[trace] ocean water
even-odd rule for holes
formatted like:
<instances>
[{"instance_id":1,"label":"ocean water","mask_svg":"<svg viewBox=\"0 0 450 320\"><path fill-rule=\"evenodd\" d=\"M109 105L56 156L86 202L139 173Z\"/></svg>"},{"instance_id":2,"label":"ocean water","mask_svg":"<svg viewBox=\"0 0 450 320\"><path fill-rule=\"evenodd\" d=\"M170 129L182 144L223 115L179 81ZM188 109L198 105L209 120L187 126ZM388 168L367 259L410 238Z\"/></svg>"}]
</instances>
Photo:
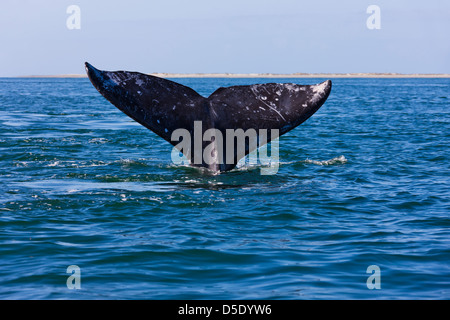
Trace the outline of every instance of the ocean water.
<instances>
[{"instance_id":1,"label":"ocean water","mask_svg":"<svg viewBox=\"0 0 450 320\"><path fill-rule=\"evenodd\" d=\"M330 97L318 112L300 126L279 139L279 172L274 175L260 175L260 166L241 163L239 168L225 174L211 175L197 169L173 164L170 157L172 147L153 133L133 121L105 100L86 79L3 79L0 84L0 298L5 299L450 299L450 79L335 79ZM220 86L272 82L319 83L322 79L175 79L207 96ZM71 265L78 266L80 272L73 275L66 270ZM368 266L378 266L379 273L367 273ZM80 289L69 289L68 284L80 283ZM369 289L368 282L381 288Z\"/></svg>"}]
</instances>

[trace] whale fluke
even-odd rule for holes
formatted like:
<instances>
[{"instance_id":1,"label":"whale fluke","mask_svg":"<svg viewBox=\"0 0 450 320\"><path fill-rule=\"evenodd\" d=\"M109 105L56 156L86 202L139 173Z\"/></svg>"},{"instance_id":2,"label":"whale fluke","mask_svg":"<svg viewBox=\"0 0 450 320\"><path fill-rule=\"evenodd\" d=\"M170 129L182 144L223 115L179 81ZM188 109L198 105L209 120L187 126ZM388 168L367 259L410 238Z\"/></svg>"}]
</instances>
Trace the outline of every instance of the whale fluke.
<instances>
[{"instance_id":1,"label":"whale fluke","mask_svg":"<svg viewBox=\"0 0 450 320\"><path fill-rule=\"evenodd\" d=\"M241 129L245 131L253 129L258 133L261 129L272 130L276 129L279 136L291 130L302 123L315 113L323 104L329 96L332 84L330 80L314 85L300 85L289 83L273 83L232 86L218 89L207 98L202 96L190 88L169 80L136 72L120 71L102 71L85 62L88 77L96 89L111 103L130 117L175 146L180 142L172 140L172 135L176 129L185 129L193 136L195 132L195 123L202 123L201 130L202 135L209 129L215 129L219 131L226 137L226 131L232 129ZM214 171L227 171L233 169L241 158L253 150L253 144L245 140L245 151L240 152L235 147L231 162L217 161L194 161L195 153L190 151L195 149L193 140L190 150L185 154L194 166L206 167ZM214 141L202 141L201 152ZM263 142L269 142L275 136L267 136ZM224 151L223 157L231 156ZM224 144L228 143L224 137Z\"/></svg>"}]
</instances>

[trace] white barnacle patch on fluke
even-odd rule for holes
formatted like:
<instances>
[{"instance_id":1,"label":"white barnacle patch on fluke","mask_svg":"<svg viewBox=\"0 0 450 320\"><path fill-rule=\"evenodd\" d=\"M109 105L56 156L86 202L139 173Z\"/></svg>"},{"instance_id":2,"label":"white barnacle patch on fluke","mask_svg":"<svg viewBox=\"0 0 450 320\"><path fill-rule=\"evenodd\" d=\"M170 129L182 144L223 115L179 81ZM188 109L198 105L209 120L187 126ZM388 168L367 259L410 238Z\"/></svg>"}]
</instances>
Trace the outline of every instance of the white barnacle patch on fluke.
<instances>
[{"instance_id":1,"label":"white barnacle patch on fluke","mask_svg":"<svg viewBox=\"0 0 450 320\"><path fill-rule=\"evenodd\" d=\"M316 103L326 94L327 82L328 81L323 82L323 83L312 86L312 89L313 95L311 99L311 103Z\"/></svg>"},{"instance_id":2,"label":"white barnacle patch on fluke","mask_svg":"<svg viewBox=\"0 0 450 320\"><path fill-rule=\"evenodd\" d=\"M255 97L271 110L278 114L278 115L281 119L285 120L285 119L278 109L277 111L276 105L271 101L266 102L267 98L268 97L259 93L261 92L258 91L260 87L267 92L267 88L266 90L263 86L257 84L255 85L250 86L250 88ZM266 110L264 108L260 107L258 108L264 110Z\"/></svg>"},{"instance_id":3,"label":"white barnacle patch on fluke","mask_svg":"<svg viewBox=\"0 0 450 320\"><path fill-rule=\"evenodd\" d=\"M138 78L135 79L135 84L138 86L142 86L144 83L145 82Z\"/></svg>"},{"instance_id":4,"label":"white barnacle patch on fluke","mask_svg":"<svg viewBox=\"0 0 450 320\"><path fill-rule=\"evenodd\" d=\"M301 89L299 87L293 84L287 83L288 84L284 84L284 86L287 90L297 92Z\"/></svg>"},{"instance_id":5,"label":"white barnacle patch on fluke","mask_svg":"<svg viewBox=\"0 0 450 320\"><path fill-rule=\"evenodd\" d=\"M109 78L119 86L122 87L126 87L128 84L129 81L131 83L134 79L133 77L129 77L127 73L121 72L120 73L108 72L107 74Z\"/></svg>"},{"instance_id":6,"label":"white barnacle patch on fluke","mask_svg":"<svg viewBox=\"0 0 450 320\"><path fill-rule=\"evenodd\" d=\"M320 84L316 85L313 86L313 92L319 94L323 95L324 93L325 95L325 90L327 86L327 82L326 81Z\"/></svg>"}]
</instances>

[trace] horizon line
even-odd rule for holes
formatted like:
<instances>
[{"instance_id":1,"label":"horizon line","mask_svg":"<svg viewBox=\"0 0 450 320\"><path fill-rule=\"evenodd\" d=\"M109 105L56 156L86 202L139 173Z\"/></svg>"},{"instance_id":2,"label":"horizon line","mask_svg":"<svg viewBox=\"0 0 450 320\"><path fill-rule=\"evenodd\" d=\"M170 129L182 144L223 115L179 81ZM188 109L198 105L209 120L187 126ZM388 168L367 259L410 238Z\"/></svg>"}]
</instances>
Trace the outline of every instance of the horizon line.
<instances>
[{"instance_id":1,"label":"horizon line","mask_svg":"<svg viewBox=\"0 0 450 320\"><path fill-rule=\"evenodd\" d=\"M148 73L147 75L155 76L165 78L450 78L450 74L442 73L361 73L292 73L288 74L278 73L175 73L155 72L153 73ZM87 74L62 74L60 75L36 75L14 76L2 76L1 78L87 78Z\"/></svg>"}]
</instances>

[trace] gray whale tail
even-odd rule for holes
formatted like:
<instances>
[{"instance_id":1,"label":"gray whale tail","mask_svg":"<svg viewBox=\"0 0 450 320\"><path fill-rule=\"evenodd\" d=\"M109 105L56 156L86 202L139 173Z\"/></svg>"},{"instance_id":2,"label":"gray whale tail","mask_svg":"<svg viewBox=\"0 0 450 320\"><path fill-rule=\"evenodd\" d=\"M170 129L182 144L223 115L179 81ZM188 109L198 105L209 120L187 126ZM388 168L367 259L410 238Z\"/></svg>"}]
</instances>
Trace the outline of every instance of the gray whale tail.
<instances>
[{"instance_id":1,"label":"gray whale tail","mask_svg":"<svg viewBox=\"0 0 450 320\"><path fill-rule=\"evenodd\" d=\"M131 118L152 131L176 147L179 141L173 141L173 133L178 129L183 129L194 137L196 131L195 123L201 123L201 136L209 129L218 130L225 137L223 143L227 144L227 130L255 130L257 140L267 143L293 129L308 119L324 104L330 93L332 85L330 79L315 85L300 85L289 83L272 83L223 87L219 88L208 97L203 97L191 88L169 80L137 72L121 71L101 71L86 62L85 65L88 76L93 85L105 98ZM190 148L186 148L183 152L194 166L205 167L217 172L232 170L240 159L255 149L250 139L245 139L245 146L242 150L235 146L233 150L223 151L223 159L231 159L231 161L211 161L194 161L197 154L204 151L215 140L201 141L201 149L197 150L192 139ZM258 135L261 130L277 131L277 135L268 136L263 139Z\"/></svg>"}]
</instances>

